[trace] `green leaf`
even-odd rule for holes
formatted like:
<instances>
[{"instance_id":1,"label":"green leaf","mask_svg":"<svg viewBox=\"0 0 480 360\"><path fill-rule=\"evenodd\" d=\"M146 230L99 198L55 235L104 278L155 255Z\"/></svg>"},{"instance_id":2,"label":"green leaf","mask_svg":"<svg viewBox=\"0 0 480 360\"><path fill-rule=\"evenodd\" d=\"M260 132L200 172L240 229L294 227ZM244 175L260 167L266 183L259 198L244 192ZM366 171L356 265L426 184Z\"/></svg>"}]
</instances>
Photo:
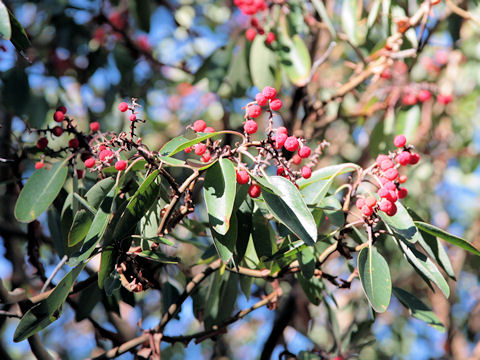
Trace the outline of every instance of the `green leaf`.
<instances>
[{"instance_id":1,"label":"green leaf","mask_svg":"<svg viewBox=\"0 0 480 360\"><path fill-rule=\"evenodd\" d=\"M378 15L381 3L382 0L374 0L374 1L369 12L368 18L367 21L367 27L370 28L374 25Z\"/></svg>"},{"instance_id":2,"label":"green leaf","mask_svg":"<svg viewBox=\"0 0 480 360\"><path fill-rule=\"evenodd\" d=\"M10 40L11 38L11 34L12 34L9 15L8 10L4 4L3 1L0 1L0 38L2 38L6 40Z\"/></svg>"},{"instance_id":3,"label":"green leaf","mask_svg":"<svg viewBox=\"0 0 480 360\"><path fill-rule=\"evenodd\" d=\"M409 262L421 276L435 283L442 292L448 299L450 291L448 284L440 272L431 259L416 249L413 244L410 243L399 236L395 238L402 251ZM426 283L430 286L428 282Z\"/></svg>"},{"instance_id":4,"label":"green leaf","mask_svg":"<svg viewBox=\"0 0 480 360\"><path fill-rule=\"evenodd\" d=\"M412 294L402 289L397 287L393 287L394 294L403 305L408 309L410 313L413 317L425 322L437 330L445 333L445 328L433 311L425 304L419 299Z\"/></svg>"},{"instance_id":5,"label":"green leaf","mask_svg":"<svg viewBox=\"0 0 480 360\"><path fill-rule=\"evenodd\" d=\"M81 304L75 312L75 321L79 322L85 319L90 316L93 309L97 303L101 301L102 297L102 293L98 286L96 282L93 282L86 288L81 292L78 300L78 304Z\"/></svg>"},{"instance_id":6,"label":"green leaf","mask_svg":"<svg viewBox=\"0 0 480 360\"><path fill-rule=\"evenodd\" d=\"M80 242L85 238L88 233L93 220L93 216L90 213L83 209L81 209L75 214L71 228L68 235L68 246L73 246Z\"/></svg>"},{"instance_id":7,"label":"green leaf","mask_svg":"<svg viewBox=\"0 0 480 360\"><path fill-rule=\"evenodd\" d=\"M324 289L324 286L321 280L315 277L311 277L310 279L306 279L301 273L297 272L295 275L305 294L311 303L317 306L319 305L323 297L322 293Z\"/></svg>"},{"instance_id":8,"label":"green leaf","mask_svg":"<svg viewBox=\"0 0 480 360\"><path fill-rule=\"evenodd\" d=\"M475 248L472 244L461 238L447 232L433 225L420 221L416 221L415 224L418 228L432 235L440 238L448 242L453 245L457 246L474 254L480 257L480 251Z\"/></svg>"},{"instance_id":9,"label":"green leaf","mask_svg":"<svg viewBox=\"0 0 480 360\"><path fill-rule=\"evenodd\" d=\"M390 302L392 289L391 279L388 264L375 247L371 246L361 250L358 256L358 269L360 281L365 294L370 304L375 311L381 313L386 311Z\"/></svg>"},{"instance_id":10,"label":"green leaf","mask_svg":"<svg viewBox=\"0 0 480 360\"><path fill-rule=\"evenodd\" d=\"M136 18L138 22L139 28L148 33L150 30L150 18L152 14L151 2L148 0L135 0L135 6Z\"/></svg>"},{"instance_id":11,"label":"green leaf","mask_svg":"<svg viewBox=\"0 0 480 360\"><path fill-rule=\"evenodd\" d=\"M246 46L242 46L236 53L233 58L230 66L228 74L226 78L226 82L231 86L231 95L234 97L240 97L244 96L247 89L252 85L248 70L248 55Z\"/></svg>"},{"instance_id":12,"label":"green leaf","mask_svg":"<svg viewBox=\"0 0 480 360\"><path fill-rule=\"evenodd\" d=\"M415 137L421 118L421 110L419 105L415 105L406 111L401 111L396 122L396 133L405 135L407 139L412 139Z\"/></svg>"},{"instance_id":13,"label":"green leaf","mask_svg":"<svg viewBox=\"0 0 480 360\"><path fill-rule=\"evenodd\" d=\"M308 186L317 182L330 179L333 176L338 176L350 172L355 171L358 166L354 164L347 163L341 164L328 166L314 171L309 179L300 178L297 182L301 190Z\"/></svg>"},{"instance_id":14,"label":"green leaf","mask_svg":"<svg viewBox=\"0 0 480 360\"><path fill-rule=\"evenodd\" d=\"M237 238L238 230L237 219L236 215L231 217L231 225L229 229L226 234L221 234L216 232L215 230L211 229L213 240L218 253L221 258L225 263L229 261L233 254L235 250L235 246Z\"/></svg>"},{"instance_id":15,"label":"green leaf","mask_svg":"<svg viewBox=\"0 0 480 360\"><path fill-rule=\"evenodd\" d=\"M216 132L214 133L199 133L199 136L194 139L189 139L183 136L179 136L173 139L168 142L158 151L161 156L166 156L170 157L181 151L185 149L201 142L212 137L223 133L221 132Z\"/></svg>"},{"instance_id":16,"label":"green leaf","mask_svg":"<svg viewBox=\"0 0 480 360\"><path fill-rule=\"evenodd\" d=\"M218 162L207 170L204 183L204 194L210 225L215 231L221 235L225 235L230 227L230 220L235 199L236 189L236 173L233 163L227 159L221 158Z\"/></svg>"},{"instance_id":17,"label":"green leaf","mask_svg":"<svg viewBox=\"0 0 480 360\"><path fill-rule=\"evenodd\" d=\"M341 22L342 28L353 45L358 45L357 32L358 25L356 19L357 8L358 0L343 0L341 14Z\"/></svg>"},{"instance_id":18,"label":"green leaf","mask_svg":"<svg viewBox=\"0 0 480 360\"><path fill-rule=\"evenodd\" d=\"M254 40L250 49L249 63L250 65L250 72L253 84L259 89L261 90L266 86L275 86L277 66L277 58L276 53L265 44L265 35L257 35Z\"/></svg>"},{"instance_id":19,"label":"green leaf","mask_svg":"<svg viewBox=\"0 0 480 360\"><path fill-rule=\"evenodd\" d=\"M280 222L282 223L308 245L313 245L317 239L317 229L315 221L306 204L301 194L294 184L285 178L278 176L273 176L269 178L270 183L275 193L273 194L267 190L263 192L263 196L266 205L271 214Z\"/></svg>"},{"instance_id":20,"label":"green leaf","mask_svg":"<svg viewBox=\"0 0 480 360\"><path fill-rule=\"evenodd\" d=\"M160 263L175 264L179 263L179 258L175 257L171 257L166 255L157 248L155 250L147 249L149 250L144 250L141 252L135 253L135 255L145 258L149 260L154 261Z\"/></svg>"},{"instance_id":21,"label":"green leaf","mask_svg":"<svg viewBox=\"0 0 480 360\"><path fill-rule=\"evenodd\" d=\"M25 313L17 327L14 336L14 342L20 342L35 334L59 318L62 311L61 307L67 298L71 288L78 276L86 264L80 264L69 272L58 284L49 296L44 300L34 306Z\"/></svg>"},{"instance_id":22,"label":"green leaf","mask_svg":"<svg viewBox=\"0 0 480 360\"><path fill-rule=\"evenodd\" d=\"M23 27L15 17L10 10L8 10L10 19L11 31L12 32L11 37L11 41L15 48L20 52L28 48L31 44L25 31Z\"/></svg>"},{"instance_id":23,"label":"green leaf","mask_svg":"<svg viewBox=\"0 0 480 360\"><path fill-rule=\"evenodd\" d=\"M396 202L397 209L397 213L393 216L389 216L382 212L378 212L379 215L383 222L389 226L393 231L396 234L403 239L411 243L416 243L421 235L420 234L413 220L408 212L405 208L400 202Z\"/></svg>"},{"instance_id":24,"label":"green leaf","mask_svg":"<svg viewBox=\"0 0 480 360\"><path fill-rule=\"evenodd\" d=\"M109 177L98 182L93 186L89 190L85 195L86 198L89 204L96 209L98 208L103 200L113 187L115 183L115 178Z\"/></svg>"},{"instance_id":25,"label":"green leaf","mask_svg":"<svg viewBox=\"0 0 480 360\"><path fill-rule=\"evenodd\" d=\"M66 166L68 159L52 164L50 169L43 168L36 170L28 180L21 192L17 201L14 212L18 221L27 223L33 221L44 212L55 199L62 189L68 173L68 169Z\"/></svg>"},{"instance_id":26,"label":"green leaf","mask_svg":"<svg viewBox=\"0 0 480 360\"><path fill-rule=\"evenodd\" d=\"M316 263L316 260L313 248L309 247L306 247L297 253L298 262L299 260L300 269L303 275L306 279L309 279L313 277Z\"/></svg>"},{"instance_id":27,"label":"green leaf","mask_svg":"<svg viewBox=\"0 0 480 360\"><path fill-rule=\"evenodd\" d=\"M327 27L333 39L337 37L335 29L329 17L326 9L324 4L322 0L312 0L312 4L315 9L319 15L320 17Z\"/></svg>"},{"instance_id":28,"label":"green leaf","mask_svg":"<svg viewBox=\"0 0 480 360\"><path fill-rule=\"evenodd\" d=\"M268 220L263 214L259 208L253 212L252 218L252 237L254 248L251 248L248 243L245 257L255 260L253 261L258 260L257 255L260 257L264 256L268 257L272 255L274 251L274 245L272 241L271 232L271 228Z\"/></svg>"},{"instance_id":29,"label":"green leaf","mask_svg":"<svg viewBox=\"0 0 480 360\"><path fill-rule=\"evenodd\" d=\"M236 212L238 227L237 233L237 237L235 247L237 258L236 256L236 261L239 262L242 260L246 252L253 226L252 221L252 213L253 205L251 199L245 199L239 207ZM245 185L245 187L240 186L238 190L237 199L241 190L242 192L242 188L248 189Z\"/></svg>"}]
</instances>

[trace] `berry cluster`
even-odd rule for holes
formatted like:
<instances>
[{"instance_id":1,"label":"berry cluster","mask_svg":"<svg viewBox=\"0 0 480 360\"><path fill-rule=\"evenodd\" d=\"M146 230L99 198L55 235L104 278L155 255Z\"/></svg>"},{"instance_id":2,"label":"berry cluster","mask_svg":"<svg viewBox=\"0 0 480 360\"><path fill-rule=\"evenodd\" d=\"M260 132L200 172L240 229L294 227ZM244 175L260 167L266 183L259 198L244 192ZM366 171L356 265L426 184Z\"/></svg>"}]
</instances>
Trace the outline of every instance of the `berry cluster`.
<instances>
[{"instance_id":1,"label":"berry cluster","mask_svg":"<svg viewBox=\"0 0 480 360\"><path fill-rule=\"evenodd\" d=\"M244 125L244 129L245 133L249 135L255 133L258 129L258 125L253 119L257 118L261 115L262 111L262 107L269 105L269 111L279 111L282 107L282 101L276 97L277 93L276 89L266 85L262 92L258 93L255 97L255 102L249 103L246 108L246 112L245 117L246 121Z\"/></svg>"},{"instance_id":2,"label":"berry cluster","mask_svg":"<svg viewBox=\"0 0 480 360\"><path fill-rule=\"evenodd\" d=\"M396 201L407 196L408 192L406 188L399 186L407 181L407 175L400 175L398 169L402 166L418 164L420 158L419 154L412 152L412 147L406 145L406 137L403 135L397 135L394 139L393 143L399 150L389 155L381 154L377 157L376 161L372 168L372 173L379 184L379 188L377 194L380 201L374 196L360 197L356 200L356 207L361 210L362 214L367 217L370 217L376 209L384 212L390 216L396 215L397 210Z\"/></svg>"},{"instance_id":3,"label":"berry cluster","mask_svg":"<svg viewBox=\"0 0 480 360\"><path fill-rule=\"evenodd\" d=\"M254 15L261 11L266 10L268 7L265 1L266 0L234 0L234 4L246 15Z\"/></svg>"},{"instance_id":4,"label":"berry cluster","mask_svg":"<svg viewBox=\"0 0 480 360\"><path fill-rule=\"evenodd\" d=\"M403 105L410 106L417 104L418 101L422 103L427 101L432 98L432 93L426 89L422 89L417 92L413 90L409 89L405 93L402 98ZM453 96L450 94L437 94L437 102L443 105L447 105L453 101Z\"/></svg>"},{"instance_id":5,"label":"berry cluster","mask_svg":"<svg viewBox=\"0 0 480 360\"><path fill-rule=\"evenodd\" d=\"M251 42L254 40L257 34L261 35L265 35L265 30L263 26L261 26L257 18L253 17L250 20L250 27L246 30L245 35L247 40ZM270 31L266 34L265 42L267 45L271 45L272 43L276 41L276 34Z\"/></svg>"}]
</instances>

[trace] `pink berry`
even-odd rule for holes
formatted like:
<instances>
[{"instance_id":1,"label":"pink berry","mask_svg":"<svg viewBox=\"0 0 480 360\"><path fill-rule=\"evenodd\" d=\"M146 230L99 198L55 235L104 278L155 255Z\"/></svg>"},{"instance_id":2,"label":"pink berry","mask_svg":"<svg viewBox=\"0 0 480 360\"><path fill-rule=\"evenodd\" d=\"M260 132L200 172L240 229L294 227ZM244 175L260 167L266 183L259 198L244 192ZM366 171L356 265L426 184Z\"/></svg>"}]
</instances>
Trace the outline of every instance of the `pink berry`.
<instances>
[{"instance_id":1,"label":"pink berry","mask_svg":"<svg viewBox=\"0 0 480 360\"><path fill-rule=\"evenodd\" d=\"M267 104L268 100L262 93L259 93L255 95L255 100L259 106L265 106Z\"/></svg>"},{"instance_id":2,"label":"pink berry","mask_svg":"<svg viewBox=\"0 0 480 360\"><path fill-rule=\"evenodd\" d=\"M84 161L84 163L86 168L92 168L95 164L95 159L93 158L89 158Z\"/></svg>"},{"instance_id":3,"label":"pink berry","mask_svg":"<svg viewBox=\"0 0 480 360\"><path fill-rule=\"evenodd\" d=\"M311 153L311 149L307 146L302 146L298 151L298 155L302 158L307 158L309 157Z\"/></svg>"},{"instance_id":4,"label":"pink berry","mask_svg":"<svg viewBox=\"0 0 480 360\"><path fill-rule=\"evenodd\" d=\"M389 159L385 160L383 160L380 165L380 168L384 171L389 170L387 169L393 168L395 164Z\"/></svg>"},{"instance_id":5,"label":"pink berry","mask_svg":"<svg viewBox=\"0 0 480 360\"><path fill-rule=\"evenodd\" d=\"M437 97L437 101L442 104L445 105L447 105L453 101L453 96L449 94L438 94Z\"/></svg>"},{"instance_id":6,"label":"pink berry","mask_svg":"<svg viewBox=\"0 0 480 360\"><path fill-rule=\"evenodd\" d=\"M68 145L70 148L75 149L79 147L79 140L76 138L74 138L69 140Z\"/></svg>"},{"instance_id":7,"label":"pink berry","mask_svg":"<svg viewBox=\"0 0 480 360\"><path fill-rule=\"evenodd\" d=\"M275 98L277 94L277 93L276 89L269 86L267 86L263 89L262 93L266 98L271 100Z\"/></svg>"},{"instance_id":8,"label":"pink berry","mask_svg":"<svg viewBox=\"0 0 480 360\"><path fill-rule=\"evenodd\" d=\"M203 155L206 151L206 145L202 143L200 143L195 146L195 154L199 156Z\"/></svg>"},{"instance_id":9,"label":"pink berry","mask_svg":"<svg viewBox=\"0 0 480 360\"><path fill-rule=\"evenodd\" d=\"M247 134L253 134L258 130L258 126L256 122L252 120L248 120L244 125L244 129Z\"/></svg>"},{"instance_id":10,"label":"pink berry","mask_svg":"<svg viewBox=\"0 0 480 360\"><path fill-rule=\"evenodd\" d=\"M364 216L365 215L367 217L371 216L373 213L373 209L367 205L364 205L361 210Z\"/></svg>"},{"instance_id":11,"label":"pink berry","mask_svg":"<svg viewBox=\"0 0 480 360\"><path fill-rule=\"evenodd\" d=\"M110 164L113 160L113 153L112 151L108 149L103 149L105 150L101 150L99 154L99 159L102 161L108 161Z\"/></svg>"},{"instance_id":12,"label":"pink berry","mask_svg":"<svg viewBox=\"0 0 480 360\"><path fill-rule=\"evenodd\" d=\"M286 128L282 126L282 127L277 128L276 131L277 134L283 134L288 135L288 132Z\"/></svg>"},{"instance_id":13,"label":"pink berry","mask_svg":"<svg viewBox=\"0 0 480 360\"><path fill-rule=\"evenodd\" d=\"M130 114L129 117L129 121L134 122L132 121L136 121L137 118L135 114Z\"/></svg>"},{"instance_id":14,"label":"pink berry","mask_svg":"<svg viewBox=\"0 0 480 360\"><path fill-rule=\"evenodd\" d=\"M377 201L376 197L370 196L365 199L365 205L367 205L367 206L372 208L376 205Z\"/></svg>"},{"instance_id":15,"label":"pink berry","mask_svg":"<svg viewBox=\"0 0 480 360\"><path fill-rule=\"evenodd\" d=\"M260 186L256 184L251 184L248 191L249 196L253 198L257 198L260 196L261 192L261 190Z\"/></svg>"},{"instance_id":16,"label":"pink berry","mask_svg":"<svg viewBox=\"0 0 480 360\"><path fill-rule=\"evenodd\" d=\"M410 152L406 151L402 151L397 157L396 160L400 165L404 166L409 164L411 156Z\"/></svg>"},{"instance_id":17,"label":"pink berry","mask_svg":"<svg viewBox=\"0 0 480 360\"><path fill-rule=\"evenodd\" d=\"M432 96L431 92L425 89L422 90L421 89L417 96L419 101L423 103L424 102L430 100Z\"/></svg>"},{"instance_id":18,"label":"pink berry","mask_svg":"<svg viewBox=\"0 0 480 360\"><path fill-rule=\"evenodd\" d=\"M275 148L277 149L281 149L284 145L288 137L286 134L282 133L278 134L278 132L275 138Z\"/></svg>"},{"instance_id":19,"label":"pink berry","mask_svg":"<svg viewBox=\"0 0 480 360\"><path fill-rule=\"evenodd\" d=\"M410 164L413 165L417 164L418 163L420 159L420 155L417 153L412 153L410 159Z\"/></svg>"},{"instance_id":20,"label":"pink berry","mask_svg":"<svg viewBox=\"0 0 480 360\"><path fill-rule=\"evenodd\" d=\"M388 195L387 199L394 203L398 200L398 196L396 191L392 190L389 191L389 197Z\"/></svg>"},{"instance_id":21,"label":"pink berry","mask_svg":"<svg viewBox=\"0 0 480 360\"><path fill-rule=\"evenodd\" d=\"M210 152L206 151L208 152L205 152L201 158L201 161L205 163L206 163L211 160L211 156Z\"/></svg>"},{"instance_id":22,"label":"pink berry","mask_svg":"<svg viewBox=\"0 0 480 360\"><path fill-rule=\"evenodd\" d=\"M269 45L273 43L276 39L276 37L274 33L273 32L269 32L267 35L265 42L265 43Z\"/></svg>"},{"instance_id":23,"label":"pink berry","mask_svg":"<svg viewBox=\"0 0 480 360\"><path fill-rule=\"evenodd\" d=\"M396 185L391 181L389 181L385 183L384 182L383 186L385 189L390 191L392 190L396 190Z\"/></svg>"},{"instance_id":24,"label":"pink berry","mask_svg":"<svg viewBox=\"0 0 480 360\"><path fill-rule=\"evenodd\" d=\"M386 178L393 181L394 180L398 177L399 174L397 169L393 168L389 168L384 174L385 178Z\"/></svg>"},{"instance_id":25,"label":"pink berry","mask_svg":"<svg viewBox=\"0 0 480 360\"><path fill-rule=\"evenodd\" d=\"M129 106L128 105L126 102L122 102L118 105L118 109L122 112L126 112L127 111Z\"/></svg>"},{"instance_id":26,"label":"pink berry","mask_svg":"<svg viewBox=\"0 0 480 360\"><path fill-rule=\"evenodd\" d=\"M53 116L53 119L57 122L62 122L64 119L64 113L61 111L56 111Z\"/></svg>"},{"instance_id":27,"label":"pink berry","mask_svg":"<svg viewBox=\"0 0 480 360\"><path fill-rule=\"evenodd\" d=\"M215 131L216 130L212 127L206 127L204 130L205 133L214 133Z\"/></svg>"},{"instance_id":28,"label":"pink berry","mask_svg":"<svg viewBox=\"0 0 480 360\"><path fill-rule=\"evenodd\" d=\"M398 180L401 184L405 183L408 179L407 175L401 175Z\"/></svg>"},{"instance_id":29,"label":"pink berry","mask_svg":"<svg viewBox=\"0 0 480 360\"><path fill-rule=\"evenodd\" d=\"M387 212L391 209L394 204L388 200L384 199L379 204L379 209L382 211Z\"/></svg>"},{"instance_id":30,"label":"pink berry","mask_svg":"<svg viewBox=\"0 0 480 360\"><path fill-rule=\"evenodd\" d=\"M399 199L401 199L405 198L408 194L408 190L406 188L400 187L397 191L397 195Z\"/></svg>"},{"instance_id":31,"label":"pink berry","mask_svg":"<svg viewBox=\"0 0 480 360\"><path fill-rule=\"evenodd\" d=\"M301 170L301 173L303 178L307 179L311 177L312 172L311 168L307 166L303 166Z\"/></svg>"},{"instance_id":32,"label":"pink berry","mask_svg":"<svg viewBox=\"0 0 480 360\"><path fill-rule=\"evenodd\" d=\"M248 28L246 31L245 35L247 40L251 42L253 41L256 36L256 30L253 28Z\"/></svg>"},{"instance_id":33,"label":"pink berry","mask_svg":"<svg viewBox=\"0 0 480 360\"><path fill-rule=\"evenodd\" d=\"M384 188L380 188L377 192L378 196L381 198L387 198L389 195L389 190L388 190Z\"/></svg>"},{"instance_id":34,"label":"pink berry","mask_svg":"<svg viewBox=\"0 0 480 360\"><path fill-rule=\"evenodd\" d=\"M115 163L115 167L118 171L122 171L126 169L127 165L127 162L123 160L120 160Z\"/></svg>"},{"instance_id":35,"label":"pink berry","mask_svg":"<svg viewBox=\"0 0 480 360\"><path fill-rule=\"evenodd\" d=\"M392 204L392 206L390 210L386 211L386 214L389 216L394 216L396 214L397 210L397 208L395 204Z\"/></svg>"},{"instance_id":36,"label":"pink berry","mask_svg":"<svg viewBox=\"0 0 480 360\"><path fill-rule=\"evenodd\" d=\"M248 172L245 170L237 170L236 173L236 179L239 184L246 184L248 183L250 178Z\"/></svg>"},{"instance_id":37,"label":"pink berry","mask_svg":"<svg viewBox=\"0 0 480 360\"><path fill-rule=\"evenodd\" d=\"M408 106L413 105L415 105L417 102L417 98L415 94L411 93L408 93L404 95L402 99L403 104Z\"/></svg>"},{"instance_id":38,"label":"pink berry","mask_svg":"<svg viewBox=\"0 0 480 360\"><path fill-rule=\"evenodd\" d=\"M97 122L93 122L89 124L91 131L94 132L98 131L100 128L100 124Z\"/></svg>"},{"instance_id":39,"label":"pink berry","mask_svg":"<svg viewBox=\"0 0 480 360\"><path fill-rule=\"evenodd\" d=\"M199 132L203 132L206 128L207 126L204 120L197 120L193 123L193 127L194 131Z\"/></svg>"},{"instance_id":40,"label":"pink berry","mask_svg":"<svg viewBox=\"0 0 480 360\"><path fill-rule=\"evenodd\" d=\"M361 198L359 198L357 199L355 204L357 208L361 210L364 205L365 205L365 199Z\"/></svg>"},{"instance_id":41,"label":"pink berry","mask_svg":"<svg viewBox=\"0 0 480 360\"><path fill-rule=\"evenodd\" d=\"M297 138L293 136L291 136L287 138L284 145L285 149L292 152L296 151L299 145L299 142Z\"/></svg>"},{"instance_id":42,"label":"pink berry","mask_svg":"<svg viewBox=\"0 0 480 360\"><path fill-rule=\"evenodd\" d=\"M35 164L35 169L38 169L36 170L40 169L44 167L44 163L42 162L38 162L36 163Z\"/></svg>"},{"instance_id":43,"label":"pink berry","mask_svg":"<svg viewBox=\"0 0 480 360\"><path fill-rule=\"evenodd\" d=\"M251 105L247 108L247 113L248 117L253 118L257 118L261 113L261 108L259 105L255 104Z\"/></svg>"},{"instance_id":44,"label":"pink berry","mask_svg":"<svg viewBox=\"0 0 480 360\"><path fill-rule=\"evenodd\" d=\"M46 148L48 145L48 139L45 137L41 137L43 138L39 138L36 145L38 149L42 150Z\"/></svg>"},{"instance_id":45,"label":"pink berry","mask_svg":"<svg viewBox=\"0 0 480 360\"><path fill-rule=\"evenodd\" d=\"M274 99L270 101L270 108L274 111L279 111L282 107L282 101L279 99Z\"/></svg>"},{"instance_id":46,"label":"pink berry","mask_svg":"<svg viewBox=\"0 0 480 360\"><path fill-rule=\"evenodd\" d=\"M398 135L394 138L393 142L396 147L400 148L405 146L406 142L407 141L405 136L403 135Z\"/></svg>"},{"instance_id":47,"label":"pink berry","mask_svg":"<svg viewBox=\"0 0 480 360\"><path fill-rule=\"evenodd\" d=\"M381 154L377 156L376 161L377 165L381 166L382 161L391 159L386 155L385 154Z\"/></svg>"},{"instance_id":48,"label":"pink berry","mask_svg":"<svg viewBox=\"0 0 480 360\"><path fill-rule=\"evenodd\" d=\"M295 165L299 165L301 163L302 159L298 154L294 154L292 158L292 161Z\"/></svg>"},{"instance_id":49,"label":"pink berry","mask_svg":"<svg viewBox=\"0 0 480 360\"><path fill-rule=\"evenodd\" d=\"M64 114L68 113L67 112L67 108L64 106L60 106L55 110L58 111L59 111L63 113Z\"/></svg>"}]
</instances>

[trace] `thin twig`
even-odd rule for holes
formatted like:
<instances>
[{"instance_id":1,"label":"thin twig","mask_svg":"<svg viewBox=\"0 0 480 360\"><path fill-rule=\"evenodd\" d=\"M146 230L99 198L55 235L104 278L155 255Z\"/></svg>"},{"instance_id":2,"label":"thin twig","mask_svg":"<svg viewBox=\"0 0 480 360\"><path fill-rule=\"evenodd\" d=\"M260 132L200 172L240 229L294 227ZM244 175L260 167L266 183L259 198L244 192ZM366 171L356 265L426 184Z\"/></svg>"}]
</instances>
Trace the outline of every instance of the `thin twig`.
<instances>
[{"instance_id":1,"label":"thin twig","mask_svg":"<svg viewBox=\"0 0 480 360\"><path fill-rule=\"evenodd\" d=\"M55 276L58 272L65 264L68 260L68 256L66 255L64 255L60 262L57 265L50 276L49 277L44 284L40 292L41 293L45 292L48 287Z\"/></svg>"}]
</instances>

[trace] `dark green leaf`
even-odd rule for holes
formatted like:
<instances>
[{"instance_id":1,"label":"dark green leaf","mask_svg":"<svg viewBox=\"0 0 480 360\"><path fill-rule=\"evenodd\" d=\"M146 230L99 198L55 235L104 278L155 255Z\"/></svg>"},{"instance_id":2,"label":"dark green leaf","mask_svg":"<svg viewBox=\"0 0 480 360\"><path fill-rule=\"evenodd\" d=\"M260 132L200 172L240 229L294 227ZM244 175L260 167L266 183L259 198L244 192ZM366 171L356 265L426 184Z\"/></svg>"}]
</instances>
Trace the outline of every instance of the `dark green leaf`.
<instances>
[{"instance_id":1,"label":"dark green leaf","mask_svg":"<svg viewBox=\"0 0 480 360\"><path fill-rule=\"evenodd\" d=\"M252 215L252 236L254 247L256 254L260 257L266 256L267 257L271 256L274 251L274 243L272 242L271 231L270 226L268 221L258 208ZM248 255L248 246L247 248L247 257Z\"/></svg>"},{"instance_id":2,"label":"dark green leaf","mask_svg":"<svg viewBox=\"0 0 480 360\"><path fill-rule=\"evenodd\" d=\"M380 255L375 247L371 246L361 250L358 256L358 267L359 277L365 294L370 304L374 310L381 313L386 311L390 302L391 296L392 286L389 268L385 259Z\"/></svg>"},{"instance_id":3,"label":"dark green leaf","mask_svg":"<svg viewBox=\"0 0 480 360\"><path fill-rule=\"evenodd\" d=\"M93 208L97 209L101 203L113 187L115 183L115 178L109 177L98 182L93 186L89 190L85 195L88 202Z\"/></svg>"},{"instance_id":4,"label":"dark green leaf","mask_svg":"<svg viewBox=\"0 0 480 360\"><path fill-rule=\"evenodd\" d=\"M229 229L225 235L219 234L215 230L211 229L212 235L214 242L216 248L219 255L224 262L228 262L232 256L235 250L235 247L237 236L238 227L237 222L237 218L235 214L231 218L231 225Z\"/></svg>"},{"instance_id":5,"label":"dark green leaf","mask_svg":"<svg viewBox=\"0 0 480 360\"><path fill-rule=\"evenodd\" d=\"M102 293L98 286L96 282L94 282L91 284L81 292L77 303L81 305L78 308L75 312L75 321L79 322L91 315L91 313L96 304L100 302L102 298Z\"/></svg>"},{"instance_id":6,"label":"dark green leaf","mask_svg":"<svg viewBox=\"0 0 480 360\"><path fill-rule=\"evenodd\" d=\"M10 22L12 34L11 39L12 43L18 51L22 51L28 48L31 44L25 31L23 27L15 17L9 9Z\"/></svg>"},{"instance_id":7,"label":"dark green leaf","mask_svg":"<svg viewBox=\"0 0 480 360\"><path fill-rule=\"evenodd\" d=\"M94 217L90 213L83 209L81 209L75 214L71 228L68 235L68 245L73 246L80 242L85 238L88 233Z\"/></svg>"},{"instance_id":8,"label":"dark green leaf","mask_svg":"<svg viewBox=\"0 0 480 360\"><path fill-rule=\"evenodd\" d=\"M312 247L306 247L297 253L298 262L299 260L300 269L303 275L306 279L311 279L314 274L315 267L316 263L316 260L314 252Z\"/></svg>"},{"instance_id":9,"label":"dark green leaf","mask_svg":"<svg viewBox=\"0 0 480 360\"><path fill-rule=\"evenodd\" d=\"M397 209L397 213L393 216L389 216L382 212L378 212L379 215L383 222L389 226L392 230L392 231L403 239L411 243L416 243L421 235L415 225L413 220L408 212L403 205L399 202L396 203Z\"/></svg>"},{"instance_id":10,"label":"dark green leaf","mask_svg":"<svg viewBox=\"0 0 480 360\"><path fill-rule=\"evenodd\" d=\"M44 212L55 199L61 190L68 174L68 170L66 166L67 160L56 163L49 169L42 168L34 172L25 185L20 194L15 207L15 216L19 222L30 222L34 220Z\"/></svg>"},{"instance_id":11,"label":"dark green leaf","mask_svg":"<svg viewBox=\"0 0 480 360\"><path fill-rule=\"evenodd\" d=\"M322 292L324 290L324 286L320 279L313 277L309 278L311 279L306 279L302 274L297 272L295 275L308 299L309 299L311 303L317 306L319 305L323 297Z\"/></svg>"},{"instance_id":12,"label":"dark green leaf","mask_svg":"<svg viewBox=\"0 0 480 360\"><path fill-rule=\"evenodd\" d=\"M158 249L152 250L144 250L141 252L135 253L136 255L156 262L161 263L175 264L179 262L179 258L175 257L171 257L166 255L157 248Z\"/></svg>"},{"instance_id":13,"label":"dark green leaf","mask_svg":"<svg viewBox=\"0 0 480 360\"><path fill-rule=\"evenodd\" d=\"M201 142L214 136L221 134L223 132L216 132L214 133L199 133L199 136L194 139L189 139L183 136L179 136L173 139L168 142L158 151L161 156L172 156L181 151L185 149Z\"/></svg>"}]
</instances>

